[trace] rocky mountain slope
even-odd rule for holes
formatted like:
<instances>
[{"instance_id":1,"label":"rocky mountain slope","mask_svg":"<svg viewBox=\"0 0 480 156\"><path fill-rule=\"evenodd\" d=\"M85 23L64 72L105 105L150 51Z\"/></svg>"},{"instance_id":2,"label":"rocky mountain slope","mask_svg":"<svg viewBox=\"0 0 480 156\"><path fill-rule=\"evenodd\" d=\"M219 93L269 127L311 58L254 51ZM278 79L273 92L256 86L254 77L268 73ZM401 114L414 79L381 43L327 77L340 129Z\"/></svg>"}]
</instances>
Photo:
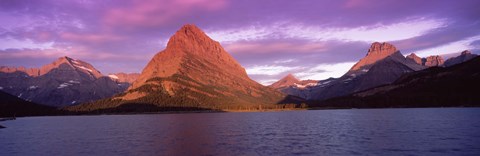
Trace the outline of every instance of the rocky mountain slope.
<instances>
[{"instance_id":1,"label":"rocky mountain slope","mask_svg":"<svg viewBox=\"0 0 480 156\"><path fill-rule=\"evenodd\" d=\"M480 106L480 96L478 96L477 91L480 86L480 57L476 57L469 61L448 67L444 68L439 67L435 67L420 71L409 73L401 77L392 84L382 86L359 92L348 96L331 99L312 106L323 107L367 107L436 107L459 106Z\"/></svg>"},{"instance_id":2,"label":"rocky mountain slope","mask_svg":"<svg viewBox=\"0 0 480 156\"><path fill-rule=\"evenodd\" d=\"M109 97L121 92L126 88L116 83L109 78L104 76L89 63L67 57L60 57L55 61L40 68L6 67L0 67L0 90L16 96L23 99L37 103L56 107L60 107L82 103Z\"/></svg>"},{"instance_id":3,"label":"rocky mountain slope","mask_svg":"<svg viewBox=\"0 0 480 156\"><path fill-rule=\"evenodd\" d=\"M271 88L265 87L249 78L244 68L231 56L226 52L220 44L207 36L204 32L194 25L185 25L172 36L167 45L166 49L156 54L143 70L139 77L125 93L116 97L70 108L70 110L79 111L103 110L112 109L115 111L154 111L165 110L169 108L220 109L230 109L228 108L271 106L285 100L287 96Z\"/></svg>"}]
</instances>

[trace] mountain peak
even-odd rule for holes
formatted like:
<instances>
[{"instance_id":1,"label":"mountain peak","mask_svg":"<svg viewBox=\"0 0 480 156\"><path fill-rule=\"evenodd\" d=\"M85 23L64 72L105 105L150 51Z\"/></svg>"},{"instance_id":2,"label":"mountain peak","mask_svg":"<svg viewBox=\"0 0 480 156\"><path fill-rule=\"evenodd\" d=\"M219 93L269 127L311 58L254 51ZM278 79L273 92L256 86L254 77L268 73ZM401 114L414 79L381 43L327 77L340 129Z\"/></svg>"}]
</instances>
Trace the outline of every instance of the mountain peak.
<instances>
[{"instance_id":1,"label":"mountain peak","mask_svg":"<svg viewBox=\"0 0 480 156\"><path fill-rule=\"evenodd\" d=\"M290 73L291 74L289 74L283 78L276 82L270 85L270 87L275 88L279 88L294 85L292 84L298 83L301 81L294 76L294 75Z\"/></svg>"},{"instance_id":2,"label":"mountain peak","mask_svg":"<svg viewBox=\"0 0 480 156\"><path fill-rule=\"evenodd\" d=\"M367 56L376 55L385 55L387 56L392 54L396 52L397 51L396 47L389 43L385 42L381 43L377 42L373 42L375 43L372 43L368 51Z\"/></svg>"},{"instance_id":3,"label":"mountain peak","mask_svg":"<svg viewBox=\"0 0 480 156\"><path fill-rule=\"evenodd\" d=\"M292 74L290 72L288 75L281 79L282 80L292 82L297 82L301 81Z\"/></svg>"},{"instance_id":4,"label":"mountain peak","mask_svg":"<svg viewBox=\"0 0 480 156\"><path fill-rule=\"evenodd\" d=\"M367 55L354 65L350 70L353 71L359 70L363 67L368 67L376 62L385 58L397 52L399 52L396 48L396 47L389 43L385 42L381 43L377 42L373 42L368 50Z\"/></svg>"},{"instance_id":5,"label":"mountain peak","mask_svg":"<svg viewBox=\"0 0 480 156\"><path fill-rule=\"evenodd\" d=\"M437 55L432 55L427 57L422 60L423 61L423 65L428 67L437 66L442 66L444 64L444 60L441 56Z\"/></svg>"},{"instance_id":6,"label":"mountain peak","mask_svg":"<svg viewBox=\"0 0 480 156\"><path fill-rule=\"evenodd\" d=\"M196 26L192 24L187 24L183 26L170 38L170 39L167 45L167 47L169 46L173 46L177 43L186 44L184 43L191 44L190 42L204 42L212 40L201 30L201 29Z\"/></svg>"},{"instance_id":7,"label":"mountain peak","mask_svg":"<svg viewBox=\"0 0 480 156\"><path fill-rule=\"evenodd\" d=\"M99 78L103 76L101 73L90 64L84 61L71 58L71 57L66 56L62 56L57 59L57 60L50 64L45 65L40 68L40 75L41 75L45 74L54 69L59 68L63 68L76 69L76 70L87 74L92 76L96 78Z\"/></svg>"},{"instance_id":8,"label":"mountain peak","mask_svg":"<svg viewBox=\"0 0 480 156\"><path fill-rule=\"evenodd\" d=\"M200 28L195 25L191 24L187 24L183 26L173 35L176 36L181 36L198 37L205 37L207 36Z\"/></svg>"},{"instance_id":9,"label":"mountain peak","mask_svg":"<svg viewBox=\"0 0 480 156\"><path fill-rule=\"evenodd\" d=\"M465 50L461 52L461 55L467 55L472 53L468 50Z\"/></svg>"},{"instance_id":10,"label":"mountain peak","mask_svg":"<svg viewBox=\"0 0 480 156\"><path fill-rule=\"evenodd\" d=\"M406 58L411 60L420 65L422 65L422 58L421 58L414 53L411 53L411 54L406 57Z\"/></svg>"},{"instance_id":11,"label":"mountain peak","mask_svg":"<svg viewBox=\"0 0 480 156\"><path fill-rule=\"evenodd\" d=\"M73 60L73 59L67 56L64 56L60 57L53 62L58 64L62 63L67 63L71 64L71 60Z\"/></svg>"},{"instance_id":12,"label":"mountain peak","mask_svg":"<svg viewBox=\"0 0 480 156\"><path fill-rule=\"evenodd\" d=\"M191 23L180 28L169 40L166 49L156 54L143 70L142 73L132 86L132 88L136 88L142 86L148 79L156 77L169 77L176 74L195 76L203 80L206 71L215 72L220 72L223 74L227 73L230 75L235 75L236 78L242 78L250 81L244 68L227 52L223 48L220 44L209 37L199 28Z\"/></svg>"},{"instance_id":13,"label":"mountain peak","mask_svg":"<svg viewBox=\"0 0 480 156\"><path fill-rule=\"evenodd\" d=\"M469 50L464 50L464 52L463 50L459 56L458 56L447 59L444 63L444 66L448 67L451 66L465 62L478 56L476 54L472 54Z\"/></svg>"},{"instance_id":14,"label":"mountain peak","mask_svg":"<svg viewBox=\"0 0 480 156\"><path fill-rule=\"evenodd\" d=\"M411 53L411 54L406 57L415 58L417 58L415 57L421 58L414 53Z\"/></svg>"},{"instance_id":15,"label":"mountain peak","mask_svg":"<svg viewBox=\"0 0 480 156\"><path fill-rule=\"evenodd\" d=\"M293 74L289 73L285 78L291 79L295 79L298 80Z\"/></svg>"},{"instance_id":16,"label":"mountain peak","mask_svg":"<svg viewBox=\"0 0 480 156\"><path fill-rule=\"evenodd\" d=\"M187 32L203 32L200 28L193 24L186 24L182 26L178 32L177 30L177 34L179 32L189 33Z\"/></svg>"}]
</instances>

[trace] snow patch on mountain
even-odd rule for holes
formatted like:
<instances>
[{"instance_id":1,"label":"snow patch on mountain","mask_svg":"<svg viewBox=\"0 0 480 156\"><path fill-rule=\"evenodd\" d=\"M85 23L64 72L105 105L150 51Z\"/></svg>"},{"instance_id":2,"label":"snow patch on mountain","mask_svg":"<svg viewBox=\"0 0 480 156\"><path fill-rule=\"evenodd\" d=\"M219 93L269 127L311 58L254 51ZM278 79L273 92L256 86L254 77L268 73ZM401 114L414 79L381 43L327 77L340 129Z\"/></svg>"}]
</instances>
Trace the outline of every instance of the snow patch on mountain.
<instances>
[{"instance_id":1,"label":"snow patch on mountain","mask_svg":"<svg viewBox=\"0 0 480 156\"><path fill-rule=\"evenodd\" d=\"M80 63L76 60L72 59L72 63L79 65Z\"/></svg>"},{"instance_id":2,"label":"snow patch on mountain","mask_svg":"<svg viewBox=\"0 0 480 156\"><path fill-rule=\"evenodd\" d=\"M319 84L317 83L308 83L303 85L301 84L294 83L295 87L300 88L304 88L313 86L317 86Z\"/></svg>"},{"instance_id":3,"label":"snow patch on mountain","mask_svg":"<svg viewBox=\"0 0 480 156\"><path fill-rule=\"evenodd\" d=\"M118 76L112 74L107 76L113 79L119 79Z\"/></svg>"},{"instance_id":4,"label":"snow patch on mountain","mask_svg":"<svg viewBox=\"0 0 480 156\"><path fill-rule=\"evenodd\" d=\"M72 84L74 83L69 83L65 82L61 84L57 87L57 89L61 89L66 87L74 85ZM79 83L78 81L77 85ZM77 81L72 81L75 82Z\"/></svg>"},{"instance_id":5,"label":"snow patch on mountain","mask_svg":"<svg viewBox=\"0 0 480 156\"><path fill-rule=\"evenodd\" d=\"M74 65L76 67L90 72L92 72L94 71L90 69L85 67L86 66Z\"/></svg>"},{"instance_id":6,"label":"snow patch on mountain","mask_svg":"<svg viewBox=\"0 0 480 156\"><path fill-rule=\"evenodd\" d=\"M72 84L74 83L79 84L81 83L78 81L70 80L69 83L73 83Z\"/></svg>"}]
</instances>

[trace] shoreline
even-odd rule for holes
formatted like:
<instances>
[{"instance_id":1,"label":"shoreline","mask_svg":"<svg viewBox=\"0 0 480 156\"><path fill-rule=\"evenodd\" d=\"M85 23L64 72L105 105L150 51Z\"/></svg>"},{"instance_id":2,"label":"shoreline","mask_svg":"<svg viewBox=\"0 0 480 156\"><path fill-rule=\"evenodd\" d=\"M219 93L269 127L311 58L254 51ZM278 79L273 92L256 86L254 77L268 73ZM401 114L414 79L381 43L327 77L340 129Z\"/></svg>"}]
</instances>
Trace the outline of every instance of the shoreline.
<instances>
[{"instance_id":1,"label":"shoreline","mask_svg":"<svg viewBox=\"0 0 480 156\"><path fill-rule=\"evenodd\" d=\"M32 117L44 117L67 116L88 116L111 115L134 115L165 114L180 114L203 113L237 113L260 112L285 112L289 111L322 110L337 110L360 109L404 109L427 108L480 108L480 107L466 107L459 106L455 107L398 107L376 108L357 108L335 107L323 107L303 108L299 108L277 109L273 109L251 110L207 110L185 111L175 111L153 112L130 112L108 113L78 113L65 114L49 115L27 116L22 116L17 118ZM12 120L16 120L16 118L10 117L0 117L0 122L5 121Z\"/></svg>"},{"instance_id":2,"label":"shoreline","mask_svg":"<svg viewBox=\"0 0 480 156\"><path fill-rule=\"evenodd\" d=\"M16 120L16 117L0 117L0 122L5 121L12 120Z\"/></svg>"}]
</instances>

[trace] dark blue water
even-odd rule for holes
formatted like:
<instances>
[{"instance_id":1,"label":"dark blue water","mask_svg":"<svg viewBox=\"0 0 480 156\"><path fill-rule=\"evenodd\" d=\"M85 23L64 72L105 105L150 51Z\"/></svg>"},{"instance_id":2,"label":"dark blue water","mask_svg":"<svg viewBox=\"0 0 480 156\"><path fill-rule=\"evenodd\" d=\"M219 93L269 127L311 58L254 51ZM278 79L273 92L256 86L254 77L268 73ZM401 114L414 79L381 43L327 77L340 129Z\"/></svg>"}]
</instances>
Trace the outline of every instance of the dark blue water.
<instances>
[{"instance_id":1,"label":"dark blue water","mask_svg":"<svg viewBox=\"0 0 480 156\"><path fill-rule=\"evenodd\" d=\"M427 109L368 109L271 112L233 113L166 114L148 115L114 115L92 116L36 117L20 118L14 121L0 122L6 129L0 129L0 156L19 155L161 155L476 155L480 155L480 108L429 108Z\"/></svg>"}]
</instances>

